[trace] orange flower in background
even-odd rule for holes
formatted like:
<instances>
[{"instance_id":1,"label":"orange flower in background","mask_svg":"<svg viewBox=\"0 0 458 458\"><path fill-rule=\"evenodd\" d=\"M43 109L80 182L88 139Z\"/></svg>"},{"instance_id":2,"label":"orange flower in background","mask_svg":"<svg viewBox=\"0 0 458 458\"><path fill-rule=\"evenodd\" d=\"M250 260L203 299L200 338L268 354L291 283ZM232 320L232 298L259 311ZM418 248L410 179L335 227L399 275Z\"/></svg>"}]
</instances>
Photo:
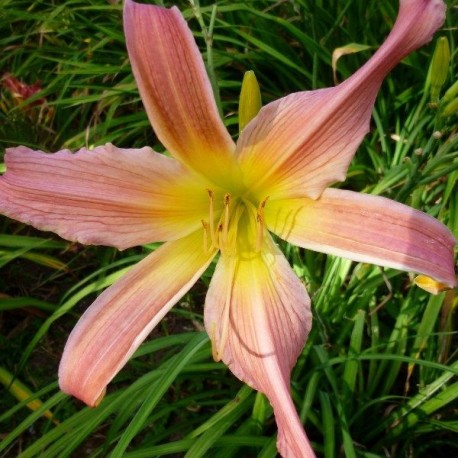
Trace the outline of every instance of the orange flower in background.
<instances>
[{"instance_id":1,"label":"orange flower in background","mask_svg":"<svg viewBox=\"0 0 458 458\"><path fill-rule=\"evenodd\" d=\"M27 101L42 90L40 80L29 85L18 79L13 75L7 72L0 78L0 87L4 87L4 93L0 102L0 109L6 113L17 108L27 115L30 121L41 123L42 119L50 120L54 112L53 107L48 107L46 98L41 97L33 101ZM40 106L38 111L33 109Z\"/></svg>"},{"instance_id":2,"label":"orange flower in background","mask_svg":"<svg viewBox=\"0 0 458 458\"><path fill-rule=\"evenodd\" d=\"M2 85L9 91L12 97L20 103L28 99L37 93L41 91L40 81L37 81L31 85L28 85L23 82L19 80L14 76L8 73L5 73L1 80ZM39 105L46 101L43 99L38 99L30 105L34 106Z\"/></svg>"},{"instance_id":3,"label":"orange flower in background","mask_svg":"<svg viewBox=\"0 0 458 458\"><path fill-rule=\"evenodd\" d=\"M236 376L267 396L273 407L279 431L277 448L284 457L308 457L314 455L289 393L290 373L311 329L310 301L305 289L274 242L269 232L302 247L352 259L421 273L449 287L455 286L453 258L454 237L444 225L426 214L386 198L330 188L331 184L344 180L348 166L369 127L371 111L383 78L402 58L429 41L444 21L445 6L441 0L401 0L398 18L389 36L372 58L352 76L336 87L292 94L266 105L242 131L236 145L219 117L204 65L189 28L178 10L125 1L124 26L130 60L145 108L157 135L172 157L164 156L147 147L140 149L121 149L109 144L74 154L65 150L50 155L21 146L6 151L7 172L0 179L0 209L5 215L81 243L109 245L121 249L157 241L165 242L101 295L84 314L69 337L60 366L59 379L62 390L96 406L109 383L158 322L194 284L219 252L219 257L205 303L205 327L211 339L215 359L222 359Z\"/></svg>"}]
</instances>

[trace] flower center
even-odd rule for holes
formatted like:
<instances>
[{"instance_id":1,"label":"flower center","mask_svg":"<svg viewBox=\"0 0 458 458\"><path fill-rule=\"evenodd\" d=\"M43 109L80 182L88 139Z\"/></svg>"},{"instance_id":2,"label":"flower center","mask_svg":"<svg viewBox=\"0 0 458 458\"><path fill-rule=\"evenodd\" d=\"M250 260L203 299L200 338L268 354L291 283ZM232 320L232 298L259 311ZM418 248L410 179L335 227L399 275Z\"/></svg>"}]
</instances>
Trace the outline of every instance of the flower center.
<instances>
[{"instance_id":1,"label":"flower center","mask_svg":"<svg viewBox=\"0 0 458 458\"><path fill-rule=\"evenodd\" d=\"M264 240L265 229L264 214L264 210L268 197L261 201L257 207L249 200L243 197L235 197L228 193L218 197L216 193L211 189L207 189L209 200L209 216L208 220L202 220L203 232L203 242L205 251L217 248L222 254L230 256L235 255L244 257L256 255L261 251Z\"/></svg>"},{"instance_id":2,"label":"flower center","mask_svg":"<svg viewBox=\"0 0 458 458\"><path fill-rule=\"evenodd\" d=\"M235 265L240 262L252 260L261 255L266 239L267 230L265 224L264 211L268 198L263 199L257 206L249 199L244 196L234 196L229 193L217 193L207 188L209 199L209 216L208 221L202 219L204 250L211 250L218 249L234 267L229 269L232 276L236 270ZM219 361L223 356L229 333L229 322L232 288L228 288L219 326L215 323L211 324L209 332L212 343L212 353L215 361ZM219 328L218 336L215 334Z\"/></svg>"}]
</instances>

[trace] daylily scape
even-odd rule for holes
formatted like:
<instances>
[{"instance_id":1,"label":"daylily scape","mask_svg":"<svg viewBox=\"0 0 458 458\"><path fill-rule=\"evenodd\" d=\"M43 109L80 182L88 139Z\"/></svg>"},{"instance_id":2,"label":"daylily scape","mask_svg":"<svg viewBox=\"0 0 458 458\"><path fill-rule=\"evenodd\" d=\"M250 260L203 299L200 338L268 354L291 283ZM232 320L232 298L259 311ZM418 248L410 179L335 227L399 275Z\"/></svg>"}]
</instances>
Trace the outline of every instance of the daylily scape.
<instances>
[{"instance_id":1,"label":"daylily scape","mask_svg":"<svg viewBox=\"0 0 458 458\"><path fill-rule=\"evenodd\" d=\"M66 149L50 155L21 146L6 150L6 172L0 179L0 211L7 216L80 243L107 245L122 249L153 242L165 242L98 297L78 322L66 345L59 370L60 388L92 406L99 404L107 386L162 317L192 286L218 254L217 264L205 302L205 326L212 343L214 359L224 361L238 378L266 395L273 407L278 428L278 450L285 457L310 457L314 454L289 393L290 373L311 329L312 319L308 293L273 240L271 233L298 246L351 259L421 273L451 288L456 285L453 258L455 238L442 223L425 214L390 199L328 187L345 179L347 168L368 129L375 98L385 76L403 58L430 40L445 18L445 4L440 0L401 0L398 17L392 31L373 57L347 80L335 87L291 94L263 107L242 131L235 144L219 116L205 67L191 32L177 7L170 9L124 1L124 27L130 62L147 113L157 136L172 157L160 154L150 148L122 149L110 144L72 153Z\"/></svg>"}]
</instances>

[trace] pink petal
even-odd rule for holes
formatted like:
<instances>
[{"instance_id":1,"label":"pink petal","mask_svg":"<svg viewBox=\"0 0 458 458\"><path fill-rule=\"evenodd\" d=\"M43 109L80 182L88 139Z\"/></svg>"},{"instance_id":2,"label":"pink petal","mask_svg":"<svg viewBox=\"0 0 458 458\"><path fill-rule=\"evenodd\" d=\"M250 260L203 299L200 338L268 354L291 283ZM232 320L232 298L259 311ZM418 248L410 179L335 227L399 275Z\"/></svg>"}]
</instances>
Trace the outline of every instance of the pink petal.
<instances>
[{"instance_id":1,"label":"pink petal","mask_svg":"<svg viewBox=\"0 0 458 458\"><path fill-rule=\"evenodd\" d=\"M180 240L166 243L135 266L115 284L102 293L83 315L68 339L59 369L59 383L62 390L75 396L91 406L96 405L104 393L106 386L125 364L133 353L156 325L170 309L192 286L208 266L214 255L214 251L204 253L202 249L202 234L198 232Z\"/></svg>"},{"instance_id":2,"label":"pink petal","mask_svg":"<svg viewBox=\"0 0 458 458\"><path fill-rule=\"evenodd\" d=\"M66 149L52 155L22 147L8 149L6 156L7 171L0 179L0 212L10 217L32 225L42 230L54 231L64 238L87 244L111 245L121 249L154 241L172 240L188 234L202 226L199 219L208 217L208 204L207 184L190 173L176 161L154 152L149 148L126 150L108 144L91 150L83 149L74 154Z\"/></svg>"},{"instance_id":3,"label":"pink petal","mask_svg":"<svg viewBox=\"0 0 458 458\"><path fill-rule=\"evenodd\" d=\"M363 138L368 131L372 108L378 91L385 76L401 59L430 40L445 19L445 4L440 0L401 0L400 10L395 26L387 39L371 59L349 79L336 87L292 94L265 106L258 115L244 130L237 145L237 152L244 175L246 184L261 201L268 196L272 198L303 197L317 198L326 187L335 181L343 181L349 164Z\"/></svg>"},{"instance_id":4,"label":"pink petal","mask_svg":"<svg viewBox=\"0 0 458 458\"><path fill-rule=\"evenodd\" d=\"M233 156L235 146L219 116L212 90L201 56L186 22L177 8L167 9L155 6L136 3L130 0L126 0L124 8L124 25L128 52L138 87L149 118L158 137L172 155L203 175L222 183L226 183L231 170L237 166Z\"/></svg>"},{"instance_id":5,"label":"pink petal","mask_svg":"<svg viewBox=\"0 0 458 458\"><path fill-rule=\"evenodd\" d=\"M360 262L366 262L425 274L452 287L456 284L454 272L453 250L456 241L449 229L433 217L414 209L386 198L336 189L327 189L318 200L302 199L268 201L265 210L265 220L268 228L281 237L292 243L308 249L341 256Z\"/></svg>"},{"instance_id":6,"label":"pink petal","mask_svg":"<svg viewBox=\"0 0 458 458\"><path fill-rule=\"evenodd\" d=\"M311 326L310 300L304 287L290 267L287 261L269 238L263 246L268 246L263 253L251 256L222 256L219 261L207 295L205 310L205 323L206 329L212 340L214 351L229 367L236 376L254 388L266 394L273 407L279 431L277 446L283 457L310 457L314 455L294 406L289 392L290 372L305 342Z\"/></svg>"}]
</instances>

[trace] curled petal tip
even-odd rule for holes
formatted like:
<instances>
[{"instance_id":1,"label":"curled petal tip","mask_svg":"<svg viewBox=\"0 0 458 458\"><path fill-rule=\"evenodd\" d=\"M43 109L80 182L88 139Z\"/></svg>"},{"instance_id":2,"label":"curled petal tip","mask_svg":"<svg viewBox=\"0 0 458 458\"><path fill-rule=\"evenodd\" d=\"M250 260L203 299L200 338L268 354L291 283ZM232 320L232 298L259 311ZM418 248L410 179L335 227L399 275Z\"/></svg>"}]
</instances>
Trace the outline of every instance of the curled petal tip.
<instances>
[{"instance_id":1,"label":"curled petal tip","mask_svg":"<svg viewBox=\"0 0 458 458\"><path fill-rule=\"evenodd\" d=\"M268 193L272 198L305 197L316 199L331 184L344 179L351 160L362 140L369 130L369 122L376 97L383 79L403 58L431 40L434 33L443 23L445 18L445 4L440 0L401 0L398 16L391 33L370 60L348 79L336 87L292 94L266 105L240 135L237 145L237 153L247 186L260 197Z\"/></svg>"},{"instance_id":2,"label":"curled petal tip","mask_svg":"<svg viewBox=\"0 0 458 458\"><path fill-rule=\"evenodd\" d=\"M400 0L400 8L397 22L406 32L404 43L407 53L409 53L421 46L427 43L432 39L433 35L444 23L446 14L446 5L443 0Z\"/></svg>"}]
</instances>

